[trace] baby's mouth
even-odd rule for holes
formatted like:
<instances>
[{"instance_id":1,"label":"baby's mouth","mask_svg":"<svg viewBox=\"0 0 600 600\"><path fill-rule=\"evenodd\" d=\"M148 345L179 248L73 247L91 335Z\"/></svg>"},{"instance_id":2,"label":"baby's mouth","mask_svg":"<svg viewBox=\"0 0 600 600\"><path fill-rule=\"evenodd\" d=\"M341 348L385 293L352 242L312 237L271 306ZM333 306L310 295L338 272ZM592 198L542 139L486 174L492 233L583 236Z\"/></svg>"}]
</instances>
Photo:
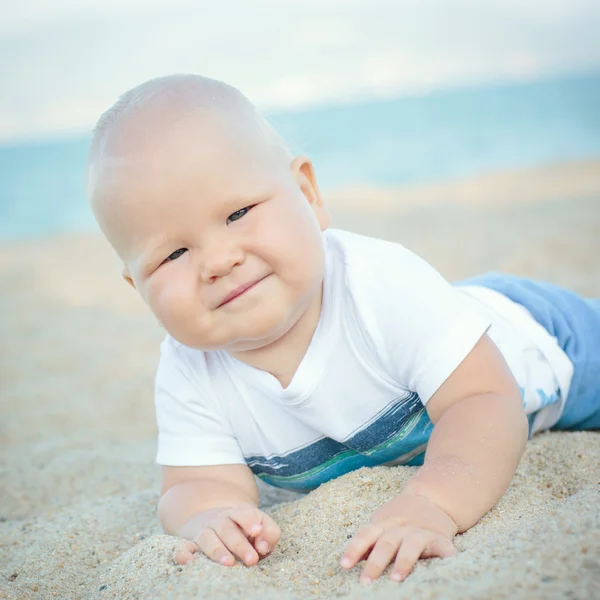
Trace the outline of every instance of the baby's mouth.
<instances>
[{"instance_id":1,"label":"baby's mouth","mask_svg":"<svg viewBox=\"0 0 600 600\"><path fill-rule=\"evenodd\" d=\"M227 304L245 293L266 278L268 276L265 276L241 285L234 289L224 297L218 305L217 308L219 308Z\"/></svg>"}]
</instances>

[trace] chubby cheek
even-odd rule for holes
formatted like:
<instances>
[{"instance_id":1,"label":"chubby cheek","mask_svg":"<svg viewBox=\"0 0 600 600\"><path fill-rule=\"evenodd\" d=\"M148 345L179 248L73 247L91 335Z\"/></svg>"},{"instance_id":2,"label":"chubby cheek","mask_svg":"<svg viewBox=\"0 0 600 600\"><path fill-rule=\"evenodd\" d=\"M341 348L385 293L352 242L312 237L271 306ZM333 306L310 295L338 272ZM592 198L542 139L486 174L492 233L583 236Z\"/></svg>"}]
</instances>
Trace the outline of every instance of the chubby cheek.
<instances>
[{"instance_id":1,"label":"chubby cheek","mask_svg":"<svg viewBox=\"0 0 600 600\"><path fill-rule=\"evenodd\" d=\"M263 222L264 230L255 233L254 238L260 246L257 253L264 258L284 281L290 286L300 292L307 286L311 287L321 277L324 263L324 255L322 234L314 219L313 215L301 210L295 210L275 215L272 223Z\"/></svg>"},{"instance_id":2,"label":"chubby cheek","mask_svg":"<svg viewBox=\"0 0 600 600\"><path fill-rule=\"evenodd\" d=\"M146 289L146 301L152 311L163 326L174 338L183 343L187 343L184 338L202 322L205 312L192 281L181 273L172 268L169 273L165 268L165 273L156 274L149 282Z\"/></svg>"},{"instance_id":3,"label":"chubby cheek","mask_svg":"<svg viewBox=\"0 0 600 600\"><path fill-rule=\"evenodd\" d=\"M322 279L324 267L324 252L318 240L299 237L295 239L289 238L276 247L276 251L272 255L272 263L277 273L289 291L298 299L312 293Z\"/></svg>"}]
</instances>

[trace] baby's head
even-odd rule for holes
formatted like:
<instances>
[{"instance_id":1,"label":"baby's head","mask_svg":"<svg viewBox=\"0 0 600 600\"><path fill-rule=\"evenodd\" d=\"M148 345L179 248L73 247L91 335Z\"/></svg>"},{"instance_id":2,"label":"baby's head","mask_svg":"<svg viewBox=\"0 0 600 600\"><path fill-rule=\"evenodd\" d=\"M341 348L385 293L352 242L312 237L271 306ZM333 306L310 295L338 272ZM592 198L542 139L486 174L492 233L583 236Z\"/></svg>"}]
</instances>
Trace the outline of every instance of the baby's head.
<instances>
[{"instance_id":1,"label":"baby's head","mask_svg":"<svg viewBox=\"0 0 600 600\"><path fill-rule=\"evenodd\" d=\"M206 350L221 349L238 352L262 347L276 340L293 326L320 294L324 265L322 233L330 221L320 197L311 162L303 156L293 158L281 139L241 92L223 83L198 76L171 76L150 81L126 93L98 122L91 147L88 171L88 193L94 214L105 235L123 261L125 279L135 287L167 331L182 344Z\"/></svg>"}]
</instances>

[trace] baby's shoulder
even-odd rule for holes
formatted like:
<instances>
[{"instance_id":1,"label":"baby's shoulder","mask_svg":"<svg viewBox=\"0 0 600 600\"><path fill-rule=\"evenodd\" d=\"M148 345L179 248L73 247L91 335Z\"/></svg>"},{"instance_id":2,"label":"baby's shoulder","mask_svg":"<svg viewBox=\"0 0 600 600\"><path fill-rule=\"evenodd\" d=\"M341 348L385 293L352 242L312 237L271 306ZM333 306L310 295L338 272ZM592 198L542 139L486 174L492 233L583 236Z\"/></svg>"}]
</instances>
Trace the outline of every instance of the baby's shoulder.
<instances>
[{"instance_id":1,"label":"baby's shoulder","mask_svg":"<svg viewBox=\"0 0 600 600\"><path fill-rule=\"evenodd\" d=\"M207 402L212 402L215 397L215 384L219 371L215 366L215 358L211 356L213 352L207 352L189 347L182 344L167 334L160 346L160 357L155 376L155 388L167 393L169 397L175 395L188 398L197 401L201 398Z\"/></svg>"},{"instance_id":2,"label":"baby's shoulder","mask_svg":"<svg viewBox=\"0 0 600 600\"><path fill-rule=\"evenodd\" d=\"M344 263L354 268L385 268L390 264L397 265L414 262L415 259L422 260L401 243L373 237L339 229L332 229L327 231L327 248L338 260L342 259Z\"/></svg>"},{"instance_id":3,"label":"baby's shoulder","mask_svg":"<svg viewBox=\"0 0 600 600\"><path fill-rule=\"evenodd\" d=\"M424 260L400 243L359 234L343 230L334 229L327 231L327 249L333 268L344 273L344 285L353 291L370 290L376 295L390 288L391 290L400 289L405 290L427 279L432 267Z\"/></svg>"},{"instance_id":4,"label":"baby's shoulder","mask_svg":"<svg viewBox=\"0 0 600 600\"><path fill-rule=\"evenodd\" d=\"M174 339L171 335L167 334L160 345L160 352L159 369L171 371L176 370L184 372L189 376L195 379L199 376L206 374L208 369L208 364L206 352L186 346Z\"/></svg>"}]
</instances>

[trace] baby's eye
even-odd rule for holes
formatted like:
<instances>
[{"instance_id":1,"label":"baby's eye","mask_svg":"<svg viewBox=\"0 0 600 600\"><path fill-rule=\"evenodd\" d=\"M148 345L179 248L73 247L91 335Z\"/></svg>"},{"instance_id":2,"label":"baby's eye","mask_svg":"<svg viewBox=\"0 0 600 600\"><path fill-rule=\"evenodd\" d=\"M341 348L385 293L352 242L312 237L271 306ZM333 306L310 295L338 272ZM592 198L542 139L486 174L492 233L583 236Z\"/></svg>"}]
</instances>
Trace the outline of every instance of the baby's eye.
<instances>
[{"instance_id":1,"label":"baby's eye","mask_svg":"<svg viewBox=\"0 0 600 600\"><path fill-rule=\"evenodd\" d=\"M164 262L169 262L175 260L187 251L187 248L181 248L170 254Z\"/></svg>"},{"instance_id":2,"label":"baby's eye","mask_svg":"<svg viewBox=\"0 0 600 600\"><path fill-rule=\"evenodd\" d=\"M241 209L233 213L227 218L227 222L228 224L231 222L238 220L247 214L252 207L253 206L249 206Z\"/></svg>"}]
</instances>

